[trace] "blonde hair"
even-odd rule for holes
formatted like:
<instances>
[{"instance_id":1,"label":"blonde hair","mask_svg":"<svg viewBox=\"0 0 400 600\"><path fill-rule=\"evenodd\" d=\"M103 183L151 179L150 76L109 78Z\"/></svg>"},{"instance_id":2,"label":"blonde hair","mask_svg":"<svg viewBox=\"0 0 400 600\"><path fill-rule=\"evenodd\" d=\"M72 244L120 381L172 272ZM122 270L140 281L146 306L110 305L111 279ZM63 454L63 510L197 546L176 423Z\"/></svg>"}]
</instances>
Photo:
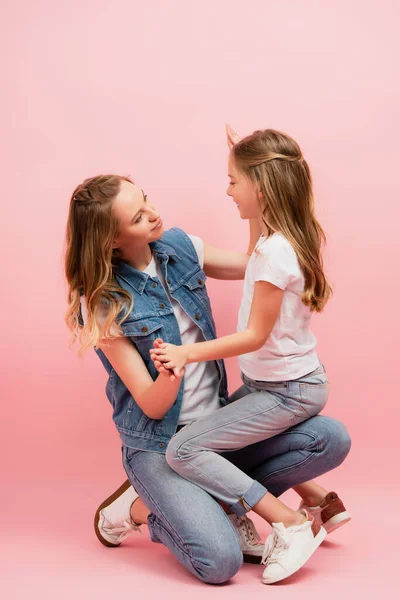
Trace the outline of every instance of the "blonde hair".
<instances>
[{"instance_id":1,"label":"blonde hair","mask_svg":"<svg viewBox=\"0 0 400 600\"><path fill-rule=\"evenodd\" d=\"M332 292L324 273L321 251L322 244L326 242L325 234L315 216L311 174L308 166L297 143L290 137L278 131L269 129L262 131L257 131L238 142L232 149L233 157L237 168L256 185L262 193L260 204L263 222L270 236L274 232L280 232L289 242L296 253L305 281L302 302L313 311L322 311Z\"/></svg>"},{"instance_id":2,"label":"blonde hair","mask_svg":"<svg viewBox=\"0 0 400 600\"><path fill-rule=\"evenodd\" d=\"M123 180L133 183L129 178L116 175L101 175L87 179L74 190L70 202L66 235L65 272L68 285L68 307L65 318L66 323L72 334L72 344L76 341L80 343L79 354L87 348L95 346L103 339L110 339L122 335L119 326L132 310L133 304L133 297L118 285L114 276L113 258L118 258L118 252L112 247L119 228L119 224L112 210L112 204L120 189ZM80 298L82 294L86 297L87 319L83 327L79 324L80 306Z\"/></svg>"}]
</instances>

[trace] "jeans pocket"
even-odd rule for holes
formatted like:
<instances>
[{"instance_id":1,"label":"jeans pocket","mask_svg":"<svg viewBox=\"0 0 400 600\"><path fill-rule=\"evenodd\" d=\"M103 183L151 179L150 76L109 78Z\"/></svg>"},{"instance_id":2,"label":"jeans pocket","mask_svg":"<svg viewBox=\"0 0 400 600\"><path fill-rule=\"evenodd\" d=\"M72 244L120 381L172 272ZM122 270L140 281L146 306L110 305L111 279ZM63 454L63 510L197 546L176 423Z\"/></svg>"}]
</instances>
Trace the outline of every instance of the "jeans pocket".
<instances>
[{"instance_id":1,"label":"jeans pocket","mask_svg":"<svg viewBox=\"0 0 400 600\"><path fill-rule=\"evenodd\" d=\"M299 383L302 406L303 408L310 417L315 416L321 412L325 406L327 402L329 394L329 384L327 381L323 383Z\"/></svg>"}]
</instances>

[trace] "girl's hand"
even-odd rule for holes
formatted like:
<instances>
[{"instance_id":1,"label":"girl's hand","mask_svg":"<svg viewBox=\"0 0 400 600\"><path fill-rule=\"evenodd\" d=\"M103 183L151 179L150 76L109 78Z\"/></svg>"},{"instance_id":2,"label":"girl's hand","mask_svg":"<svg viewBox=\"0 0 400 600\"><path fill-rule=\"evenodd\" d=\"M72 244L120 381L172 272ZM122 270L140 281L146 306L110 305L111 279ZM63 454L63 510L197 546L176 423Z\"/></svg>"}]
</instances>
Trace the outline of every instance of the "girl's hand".
<instances>
[{"instance_id":1,"label":"girl's hand","mask_svg":"<svg viewBox=\"0 0 400 600\"><path fill-rule=\"evenodd\" d=\"M156 360L152 357L151 357L157 370L161 375L169 377L170 381L174 381L177 379L182 379L185 372L185 368L182 368L178 375L175 375L173 371L164 367L163 363L158 360ZM159 338L154 341L154 349L158 349L164 344L163 339Z\"/></svg>"},{"instance_id":2,"label":"girl's hand","mask_svg":"<svg viewBox=\"0 0 400 600\"><path fill-rule=\"evenodd\" d=\"M229 124L226 124L226 129L227 141L229 149L231 151L232 147L240 141L240 137L239 136L233 129Z\"/></svg>"},{"instance_id":3,"label":"girl's hand","mask_svg":"<svg viewBox=\"0 0 400 600\"><path fill-rule=\"evenodd\" d=\"M175 377L179 377L180 372L184 367L188 359L187 350L185 346L178 346L167 343L160 343L158 348L151 349L150 351L151 358L154 363L159 362L166 369L171 369Z\"/></svg>"}]
</instances>

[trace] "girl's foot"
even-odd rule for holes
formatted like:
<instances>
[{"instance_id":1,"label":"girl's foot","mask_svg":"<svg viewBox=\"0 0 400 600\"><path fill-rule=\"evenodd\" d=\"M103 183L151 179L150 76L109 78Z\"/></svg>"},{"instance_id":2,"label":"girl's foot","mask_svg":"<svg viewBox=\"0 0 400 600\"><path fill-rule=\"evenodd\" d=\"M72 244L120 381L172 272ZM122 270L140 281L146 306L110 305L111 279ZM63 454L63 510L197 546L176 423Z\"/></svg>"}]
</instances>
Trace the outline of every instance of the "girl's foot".
<instances>
[{"instance_id":1,"label":"girl's foot","mask_svg":"<svg viewBox=\"0 0 400 600\"><path fill-rule=\"evenodd\" d=\"M332 532L350 521L351 517L350 513L346 509L342 501L335 492L328 492L318 506L308 506L302 501L298 510L305 509L314 517L316 523L323 526L328 533Z\"/></svg>"},{"instance_id":2,"label":"girl's foot","mask_svg":"<svg viewBox=\"0 0 400 600\"><path fill-rule=\"evenodd\" d=\"M300 569L309 559L323 541L326 535L326 530L316 522L314 518L303 508L301 512L306 519L304 523L286 528L282 523L274 523L272 532L266 540L264 553L262 562L266 565L262 578L263 584L271 584L282 580L290 576Z\"/></svg>"}]
</instances>

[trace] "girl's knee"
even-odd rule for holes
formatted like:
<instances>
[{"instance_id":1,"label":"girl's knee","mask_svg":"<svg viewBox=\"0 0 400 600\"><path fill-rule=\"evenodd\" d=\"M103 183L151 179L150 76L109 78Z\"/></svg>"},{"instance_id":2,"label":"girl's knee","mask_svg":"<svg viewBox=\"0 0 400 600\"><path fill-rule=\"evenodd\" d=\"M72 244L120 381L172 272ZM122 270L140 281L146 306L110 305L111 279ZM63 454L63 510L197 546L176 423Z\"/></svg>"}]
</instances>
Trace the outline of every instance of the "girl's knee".
<instances>
[{"instance_id":1,"label":"girl's knee","mask_svg":"<svg viewBox=\"0 0 400 600\"><path fill-rule=\"evenodd\" d=\"M165 454L167 464L171 467L174 471L179 472L179 468L181 460L180 461L179 455L178 448L179 450L179 445L173 437L169 443L166 452L166 456Z\"/></svg>"}]
</instances>

